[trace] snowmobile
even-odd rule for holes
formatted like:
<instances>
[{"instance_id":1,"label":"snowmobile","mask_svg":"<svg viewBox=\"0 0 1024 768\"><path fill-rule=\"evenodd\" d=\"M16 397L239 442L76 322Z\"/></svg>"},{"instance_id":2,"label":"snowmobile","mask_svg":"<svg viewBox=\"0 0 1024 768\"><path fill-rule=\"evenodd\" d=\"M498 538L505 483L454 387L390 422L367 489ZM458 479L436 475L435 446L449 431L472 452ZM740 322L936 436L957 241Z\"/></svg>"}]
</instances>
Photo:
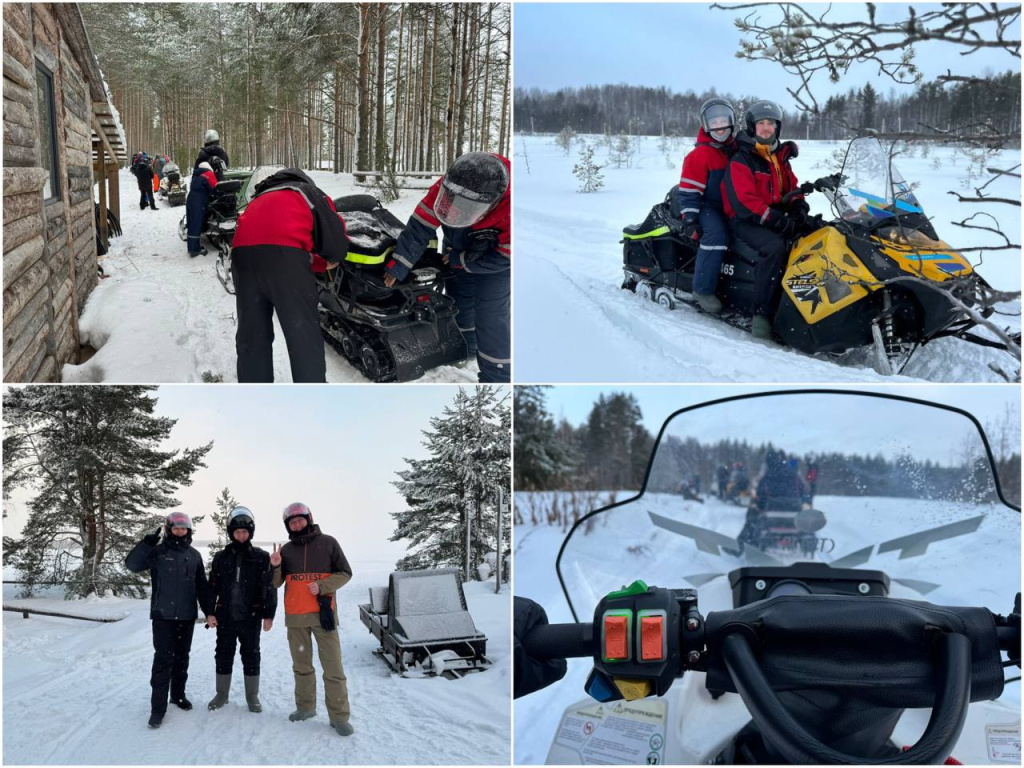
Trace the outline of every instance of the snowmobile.
<instances>
[{"instance_id":1,"label":"snowmobile","mask_svg":"<svg viewBox=\"0 0 1024 768\"><path fill-rule=\"evenodd\" d=\"M548 764L940 764L950 758L970 764L1020 761L1020 676L1008 667L1020 668L1020 507L1006 500L989 442L975 416L956 408L901 396L846 390L790 390L729 397L676 411L661 429L640 494L590 513L574 524L559 550L555 567L573 622L538 626L519 640L532 659L585 658L588 663L570 666L565 679L528 696L516 714L516 750L536 748L529 740L542 728L528 717L565 710L546 755ZM835 550L792 560L748 546L737 552L738 509L710 498L702 506L681 499L673 490L679 474L725 445L785 446L786 452L814 450L844 467L819 479L818 502L827 509ZM965 453L950 457L936 434L955 435ZM588 698L579 702L573 689L582 684Z\"/></svg>"},{"instance_id":2,"label":"snowmobile","mask_svg":"<svg viewBox=\"0 0 1024 768\"><path fill-rule=\"evenodd\" d=\"M167 162L163 169L163 174L158 189L158 193L161 198L166 198L172 207L180 206L186 202L188 189L187 185L182 179L180 169L174 162Z\"/></svg>"},{"instance_id":3,"label":"snowmobile","mask_svg":"<svg viewBox=\"0 0 1024 768\"><path fill-rule=\"evenodd\" d=\"M459 569L449 568L395 572L390 575L388 587L370 587L369 602L359 605L360 620L381 643L376 652L394 672L407 676L444 676L450 679L461 677L469 672L484 670L493 663L486 656L486 636L477 629L468 610Z\"/></svg>"},{"instance_id":4,"label":"snowmobile","mask_svg":"<svg viewBox=\"0 0 1024 768\"><path fill-rule=\"evenodd\" d=\"M200 235L205 236L217 252L216 263L216 276L229 294L235 294L231 272L231 247L240 212L238 196L244 180L236 178L218 182L211 191L206 218ZM183 241L187 241L187 216L183 216L179 224L179 236Z\"/></svg>"},{"instance_id":5,"label":"snowmobile","mask_svg":"<svg viewBox=\"0 0 1024 768\"><path fill-rule=\"evenodd\" d=\"M987 319L994 311L982 301L993 290L966 259L939 238L920 203L893 165L878 138L868 137L851 141L840 173L802 184L800 193L824 192L837 216L827 224L819 216L809 220L808 230L790 242L790 253L782 280L782 296L773 323L774 334L785 344L807 354L841 353L861 348L872 348L875 368L883 375L900 374L918 347L936 338L953 337L984 346L1013 351L1001 342L972 333L978 322L953 301L974 307ZM680 302L698 306L691 292L698 241L685 235L678 215L673 215L674 186L665 201L655 206L641 224L623 229L623 287L672 311ZM720 319L749 332L757 251L735 238L723 260L716 293L725 307ZM1014 344L1020 345L1020 333L1009 334Z\"/></svg>"},{"instance_id":6,"label":"snowmobile","mask_svg":"<svg viewBox=\"0 0 1024 768\"><path fill-rule=\"evenodd\" d=\"M336 210L345 222L351 248L345 261L318 276L321 328L326 341L373 382L408 381L421 377L430 368L462 361L469 355L467 345L455 322L456 308L452 298L442 293L444 281L451 275L434 248L425 255L406 281L389 288L383 282L385 260L393 250L404 225L372 195L358 194L334 199Z\"/></svg>"}]
</instances>

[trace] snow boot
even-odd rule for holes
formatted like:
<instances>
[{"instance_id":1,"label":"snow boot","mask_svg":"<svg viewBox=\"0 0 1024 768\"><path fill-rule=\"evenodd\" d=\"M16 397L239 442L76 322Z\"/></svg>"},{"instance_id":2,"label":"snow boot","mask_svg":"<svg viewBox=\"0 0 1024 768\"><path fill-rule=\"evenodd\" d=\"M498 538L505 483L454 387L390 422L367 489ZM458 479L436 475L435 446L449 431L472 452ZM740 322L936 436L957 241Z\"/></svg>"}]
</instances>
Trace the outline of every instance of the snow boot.
<instances>
[{"instance_id":1,"label":"snow boot","mask_svg":"<svg viewBox=\"0 0 1024 768\"><path fill-rule=\"evenodd\" d=\"M172 703L181 709L187 711L192 709L193 707L192 703L183 695L177 698L171 697L171 703Z\"/></svg>"},{"instance_id":2,"label":"snow boot","mask_svg":"<svg viewBox=\"0 0 1024 768\"><path fill-rule=\"evenodd\" d=\"M716 315L721 313L723 309L723 304L714 294L708 295L694 293L694 296L701 309L707 313Z\"/></svg>"},{"instance_id":3,"label":"snow boot","mask_svg":"<svg viewBox=\"0 0 1024 768\"><path fill-rule=\"evenodd\" d=\"M298 710L298 709L290 714L289 715L289 721L294 722L302 721L314 717L316 714L316 710Z\"/></svg>"},{"instance_id":4,"label":"snow boot","mask_svg":"<svg viewBox=\"0 0 1024 768\"><path fill-rule=\"evenodd\" d=\"M760 339L771 340L772 336L772 324L768 317L761 315L755 315L752 319L751 331L752 337Z\"/></svg>"},{"instance_id":5,"label":"snow boot","mask_svg":"<svg viewBox=\"0 0 1024 768\"><path fill-rule=\"evenodd\" d=\"M148 722L148 727L152 729L156 729L160 727L162 723L165 713L159 712L152 712Z\"/></svg>"},{"instance_id":6,"label":"snow boot","mask_svg":"<svg viewBox=\"0 0 1024 768\"><path fill-rule=\"evenodd\" d=\"M157 210L157 205L156 207L155 203L151 205L151 209L153 210Z\"/></svg>"},{"instance_id":7,"label":"snow boot","mask_svg":"<svg viewBox=\"0 0 1024 768\"><path fill-rule=\"evenodd\" d=\"M331 727L341 736L348 736L353 734L354 730L351 724L347 720L342 722L335 722L331 723Z\"/></svg>"},{"instance_id":8,"label":"snow boot","mask_svg":"<svg viewBox=\"0 0 1024 768\"><path fill-rule=\"evenodd\" d=\"M254 675L252 676L244 676L244 681L246 700L249 711L256 713L262 712L262 707L258 697L260 675Z\"/></svg>"},{"instance_id":9,"label":"snow boot","mask_svg":"<svg viewBox=\"0 0 1024 768\"><path fill-rule=\"evenodd\" d=\"M232 675L230 674L222 675L217 673L216 678L216 695L208 704L208 710L215 710L220 708L229 701L229 694Z\"/></svg>"}]
</instances>

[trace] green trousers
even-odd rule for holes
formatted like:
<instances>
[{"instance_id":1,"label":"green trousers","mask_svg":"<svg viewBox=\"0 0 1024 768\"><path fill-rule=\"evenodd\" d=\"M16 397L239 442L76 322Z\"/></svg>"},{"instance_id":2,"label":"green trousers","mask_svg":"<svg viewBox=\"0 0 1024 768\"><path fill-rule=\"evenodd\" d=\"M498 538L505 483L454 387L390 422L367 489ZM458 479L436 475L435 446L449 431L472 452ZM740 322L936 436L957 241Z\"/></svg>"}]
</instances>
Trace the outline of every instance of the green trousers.
<instances>
[{"instance_id":1,"label":"green trousers","mask_svg":"<svg viewBox=\"0 0 1024 768\"><path fill-rule=\"evenodd\" d=\"M346 678L342 664L342 657L338 629L328 632L320 626L310 627L288 627L287 632L295 678L295 696L296 708L301 711L312 711L316 709L316 686L315 669L312 662L312 642L314 637L323 672L326 706L331 723L349 721L350 713Z\"/></svg>"}]
</instances>

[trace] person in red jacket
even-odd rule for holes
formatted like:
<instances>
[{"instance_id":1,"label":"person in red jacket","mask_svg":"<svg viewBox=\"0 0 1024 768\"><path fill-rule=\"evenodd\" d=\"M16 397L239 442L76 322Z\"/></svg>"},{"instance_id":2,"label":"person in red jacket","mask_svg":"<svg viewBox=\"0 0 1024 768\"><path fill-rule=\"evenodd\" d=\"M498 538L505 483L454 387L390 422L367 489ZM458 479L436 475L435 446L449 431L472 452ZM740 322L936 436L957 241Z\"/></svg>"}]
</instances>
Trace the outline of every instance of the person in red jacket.
<instances>
[{"instance_id":1,"label":"person in red jacket","mask_svg":"<svg viewBox=\"0 0 1024 768\"><path fill-rule=\"evenodd\" d=\"M456 159L443 177L436 182L417 206L397 242L393 256L386 264L385 282L389 287L406 278L441 228L444 236L442 255L455 271L455 277L447 283L446 290L453 298L458 309L457 323L467 342L470 353L478 357L480 382L508 383L510 379L510 313L511 205L511 165L508 159L498 154L471 151Z\"/></svg>"},{"instance_id":2,"label":"person in red jacket","mask_svg":"<svg viewBox=\"0 0 1024 768\"><path fill-rule=\"evenodd\" d=\"M722 186L725 210L729 217L733 235L758 252L761 258L755 268L752 334L759 338L771 339L772 319L778 303L779 291L789 243L798 233L809 210L802 194L797 193L784 204L783 199L800 185L790 165L790 160L798 156L798 146L793 142L779 143L783 116L781 108L772 101L757 101L746 111L745 130L737 136L737 148L729 163Z\"/></svg>"},{"instance_id":3,"label":"person in red jacket","mask_svg":"<svg viewBox=\"0 0 1024 768\"><path fill-rule=\"evenodd\" d=\"M677 197L682 222L686 233L699 239L693 283L693 293L701 308L712 314L719 314L724 307L715 294L721 264L729 244L729 226L722 205L721 186L730 155L735 147L734 129L735 113L732 107L726 100L715 98L707 101L700 108L700 127L695 148L684 159Z\"/></svg>"},{"instance_id":4,"label":"person in red jacket","mask_svg":"<svg viewBox=\"0 0 1024 768\"><path fill-rule=\"evenodd\" d=\"M330 198L300 169L288 168L277 172L256 186L256 195L242 213L238 221L232 247L232 273L235 287L238 324L236 339L238 382L274 382L272 347L274 338L273 315L276 311L287 345L293 382L326 383L326 365L318 312L318 293L314 273L343 260L349 249L345 227Z\"/></svg>"}]
</instances>

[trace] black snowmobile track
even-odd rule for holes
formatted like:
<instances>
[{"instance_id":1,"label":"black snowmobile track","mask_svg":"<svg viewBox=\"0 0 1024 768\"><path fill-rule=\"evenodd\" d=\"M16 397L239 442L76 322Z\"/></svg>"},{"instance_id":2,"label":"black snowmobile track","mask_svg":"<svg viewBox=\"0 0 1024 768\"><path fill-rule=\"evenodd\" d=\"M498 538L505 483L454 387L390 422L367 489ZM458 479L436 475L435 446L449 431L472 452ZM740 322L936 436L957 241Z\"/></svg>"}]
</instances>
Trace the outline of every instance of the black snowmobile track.
<instances>
[{"instance_id":1,"label":"black snowmobile track","mask_svg":"<svg viewBox=\"0 0 1024 768\"><path fill-rule=\"evenodd\" d=\"M321 330L324 338L335 351L373 382L380 383L397 381L395 362L380 333L368 326L352 323L335 314L328 311L321 306L319 310ZM375 356L376 370L368 370L360 352L368 346ZM344 340L347 336L351 344L352 353L346 352Z\"/></svg>"},{"instance_id":2,"label":"black snowmobile track","mask_svg":"<svg viewBox=\"0 0 1024 768\"><path fill-rule=\"evenodd\" d=\"M656 298L659 291L670 291L675 304L684 304L694 309L702 315L712 318L749 333L751 329L752 319L742 314L726 308L722 313L716 315L706 312L691 295L678 291L673 291L663 286L659 286L653 283L649 283L655 297L651 303L657 303ZM638 298L643 299L636 291L637 281L632 288L623 286L623 288L637 294ZM637 276L627 271L628 279L636 280Z\"/></svg>"}]
</instances>

